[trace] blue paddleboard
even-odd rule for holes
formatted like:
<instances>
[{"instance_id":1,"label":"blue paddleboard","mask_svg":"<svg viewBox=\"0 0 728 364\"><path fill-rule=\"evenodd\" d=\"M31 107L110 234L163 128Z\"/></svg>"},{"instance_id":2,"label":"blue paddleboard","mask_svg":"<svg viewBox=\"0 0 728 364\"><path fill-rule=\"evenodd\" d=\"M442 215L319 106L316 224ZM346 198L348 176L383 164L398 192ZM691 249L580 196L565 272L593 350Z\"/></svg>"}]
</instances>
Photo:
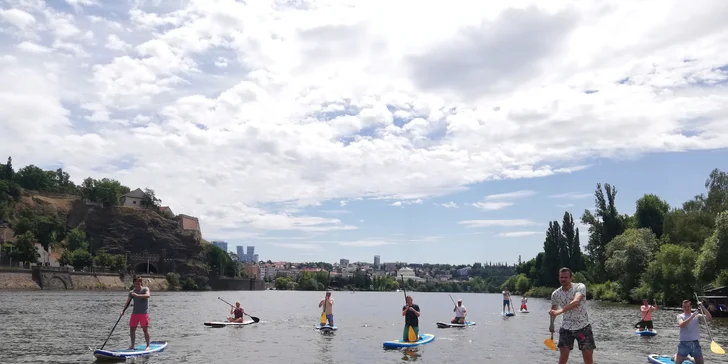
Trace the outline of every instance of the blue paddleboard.
<instances>
[{"instance_id":1,"label":"blue paddleboard","mask_svg":"<svg viewBox=\"0 0 728 364\"><path fill-rule=\"evenodd\" d=\"M149 350L145 350L146 346L146 343L140 344L135 346L134 349L116 349L108 350L96 349L93 354L98 359L123 360L127 358L140 356L144 356L163 351L168 346L168 342L164 341L151 341Z\"/></svg>"},{"instance_id":2,"label":"blue paddleboard","mask_svg":"<svg viewBox=\"0 0 728 364\"><path fill-rule=\"evenodd\" d=\"M651 331L646 330L642 331L638 329L634 332L638 335L643 336L656 336L657 334L656 330L654 329Z\"/></svg>"},{"instance_id":3,"label":"blue paddleboard","mask_svg":"<svg viewBox=\"0 0 728 364\"><path fill-rule=\"evenodd\" d=\"M674 364L674 361L672 360L672 356L663 355L659 355L651 354L653 355L648 355L648 362L654 364ZM692 361L684 360L683 363L688 364L693 364L693 362Z\"/></svg>"},{"instance_id":4,"label":"blue paddleboard","mask_svg":"<svg viewBox=\"0 0 728 364\"><path fill-rule=\"evenodd\" d=\"M508 317L513 316L516 314L512 312L505 313L504 311L503 315Z\"/></svg>"},{"instance_id":5,"label":"blue paddleboard","mask_svg":"<svg viewBox=\"0 0 728 364\"><path fill-rule=\"evenodd\" d=\"M464 324L457 324L446 322L438 322L436 323L439 329L440 328L459 327L463 327L475 325L475 322L467 321L466 320Z\"/></svg>"},{"instance_id":6,"label":"blue paddleboard","mask_svg":"<svg viewBox=\"0 0 728 364\"><path fill-rule=\"evenodd\" d=\"M419 340L412 342L407 342L400 339L391 341L386 341L382 344L384 348L391 348L412 347L422 345L432 342L435 338L434 334L423 333L425 334L420 334Z\"/></svg>"}]
</instances>

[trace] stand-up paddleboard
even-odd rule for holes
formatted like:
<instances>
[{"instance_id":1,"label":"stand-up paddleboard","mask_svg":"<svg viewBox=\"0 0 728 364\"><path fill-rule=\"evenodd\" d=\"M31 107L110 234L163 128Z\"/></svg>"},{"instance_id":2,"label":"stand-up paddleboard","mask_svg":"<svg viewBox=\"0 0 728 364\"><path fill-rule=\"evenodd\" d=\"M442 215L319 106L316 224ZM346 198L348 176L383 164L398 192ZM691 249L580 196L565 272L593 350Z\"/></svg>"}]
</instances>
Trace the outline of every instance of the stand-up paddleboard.
<instances>
[{"instance_id":1,"label":"stand-up paddleboard","mask_svg":"<svg viewBox=\"0 0 728 364\"><path fill-rule=\"evenodd\" d=\"M255 323L255 321L250 320L252 321L245 321L241 323L237 322L233 322L221 321L220 322L216 321L209 322L205 322L204 325L207 326L218 328L229 326L242 326L249 325Z\"/></svg>"},{"instance_id":2,"label":"stand-up paddleboard","mask_svg":"<svg viewBox=\"0 0 728 364\"><path fill-rule=\"evenodd\" d=\"M650 354L652 355L648 355L648 362L654 364L674 364L674 361L672 360L672 356ZM694 362L686 359L682 363L689 364L693 364Z\"/></svg>"},{"instance_id":3,"label":"stand-up paddleboard","mask_svg":"<svg viewBox=\"0 0 728 364\"><path fill-rule=\"evenodd\" d=\"M382 344L384 348L393 348L412 347L426 344L432 342L435 338L434 334L423 333L425 334L420 334L419 340L412 342L407 342L400 339L391 341L386 341Z\"/></svg>"},{"instance_id":4,"label":"stand-up paddleboard","mask_svg":"<svg viewBox=\"0 0 728 364\"><path fill-rule=\"evenodd\" d=\"M466 320L464 324L459 324L447 322L438 322L436 323L439 329L440 328L459 327L463 327L476 325L475 324L475 322L467 321Z\"/></svg>"},{"instance_id":5,"label":"stand-up paddleboard","mask_svg":"<svg viewBox=\"0 0 728 364\"><path fill-rule=\"evenodd\" d=\"M314 328L323 332L328 332L335 331L338 329L336 325L332 326L331 326L327 324L325 325L317 324Z\"/></svg>"},{"instance_id":6,"label":"stand-up paddleboard","mask_svg":"<svg viewBox=\"0 0 728 364\"><path fill-rule=\"evenodd\" d=\"M651 331L645 330L643 331L638 329L634 332L638 335L643 336L656 336L657 334L656 330L654 329Z\"/></svg>"},{"instance_id":7,"label":"stand-up paddleboard","mask_svg":"<svg viewBox=\"0 0 728 364\"><path fill-rule=\"evenodd\" d=\"M97 359L104 360L124 360L131 357L145 356L162 351L168 346L168 342L164 341L151 341L149 350L145 350L146 346L146 343L136 345L132 350L126 349L106 350L98 349L94 350L94 355Z\"/></svg>"},{"instance_id":8,"label":"stand-up paddleboard","mask_svg":"<svg viewBox=\"0 0 728 364\"><path fill-rule=\"evenodd\" d=\"M512 312L503 312L502 315L504 316L511 317L509 316L513 316L516 314Z\"/></svg>"},{"instance_id":9,"label":"stand-up paddleboard","mask_svg":"<svg viewBox=\"0 0 728 364\"><path fill-rule=\"evenodd\" d=\"M527 310L519 310L519 313L529 313L529 311Z\"/></svg>"}]
</instances>

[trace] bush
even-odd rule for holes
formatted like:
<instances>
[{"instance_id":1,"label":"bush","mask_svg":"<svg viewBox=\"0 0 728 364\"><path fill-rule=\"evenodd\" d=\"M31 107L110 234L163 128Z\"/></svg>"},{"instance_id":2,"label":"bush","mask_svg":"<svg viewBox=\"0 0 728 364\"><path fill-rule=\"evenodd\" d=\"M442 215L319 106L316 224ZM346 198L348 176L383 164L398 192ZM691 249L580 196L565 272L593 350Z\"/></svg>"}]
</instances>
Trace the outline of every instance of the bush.
<instances>
[{"instance_id":1,"label":"bush","mask_svg":"<svg viewBox=\"0 0 728 364\"><path fill-rule=\"evenodd\" d=\"M176 273L172 272L170 272L166 274L166 278L168 285L168 290L172 291L176 290L180 288L180 275Z\"/></svg>"}]
</instances>

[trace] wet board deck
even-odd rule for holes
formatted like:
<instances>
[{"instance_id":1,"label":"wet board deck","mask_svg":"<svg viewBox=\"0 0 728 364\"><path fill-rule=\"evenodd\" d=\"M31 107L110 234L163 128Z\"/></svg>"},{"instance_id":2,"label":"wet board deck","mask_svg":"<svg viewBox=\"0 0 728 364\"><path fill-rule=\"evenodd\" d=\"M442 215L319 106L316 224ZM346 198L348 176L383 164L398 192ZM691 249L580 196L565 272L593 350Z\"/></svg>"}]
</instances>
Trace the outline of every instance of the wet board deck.
<instances>
[{"instance_id":1,"label":"wet board deck","mask_svg":"<svg viewBox=\"0 0 728 364\"><path fill-rule=\"evenodd\" d=\"M672 360L672 356L663 355L659 355L651 354L653 355L648 355L648 362L654 364L674 364L674 361ZM693 362L692 361L684 360L683 363L686 364L693 364Z\"/></svg>"},{"instance_id":2,"label":"wet board deck","mask_svg":"<svg viewBox=\"0 0 728 364\"><path fill-rule=\"evenodd\" d=\"M475 322L467 321L465 321L465 324L456 324L448 322L438 322L436 323L439 328L459 327L463 327L476 325L475 324Z\"/></svg>"},{"instance_id":3,"label":"wet board deck","mask_svg":"<svg viewBox=\"0 0 728 364\"><path fill-rule=\"evenodd\" d=\"M131 357L145 356L162 351L168 346L168 342L164 341L151 341L149 350L144 350L146 347L146 343L140 344L135 346L134 349L114 349L108 350L96 349L93 354L97 359L104 360L124 360Z\"/></svg>"},{"instance_id":4,"label":"wet board deck","mask_svg":"<svg viewBox=\"0 0 728 364\"><path fill-rule=\"evenodd\" d=\"M334 331L338 330L337 326L335 324L334 326L317 324L315 327L315 329L320 330L323 332L330 331Z\"/></svg>"},{"instance_id":5,"label":"wet board deck","mask_svg":"<svg viewBox=\"0 0 728 364\"><path fill-rule=\"evenodd\" d=\"M410 347L422 345L432 342L435 338L435 334L422 333L424 334L420 334L420 340L413 342L407 342L400 339L395 340L391 341L386 341L382 344L384 348L393 348Z\"/></svg>"},{"instance_id":6,"label":"wet board deck","mask_svg":"<svg viewBox=\"0 0 728 364\"><path fill-rule=\"evenodd\" d=\"M634 332L638 335L643 336L656 336L657 334L656 330L654 329L651 331L646 331L648 330L641 331L638 329Z\"/></svg>"},{"instance_id":7,"label":"wet board deck","mask_svg":"<svg viewBox=\"0 0 728 364\"><path fill-rule=\"evenodd\" d=\"M529 313L529 311L527 310L519 310L519 313Z\"/></svg>"},{"instance_id":8,"label":"wet board deck","mask_svg":"<svg viewBox=\"0 0 728 364\"><path fill-rule=\"evenodd\" d=\"M252 321L245 321L241 323L235 322L228 322L224 321L216 322L218 321L206 322L203 324L206 326L214 327L218 328L230 326L242 326L249 325L255 323L255 321L250 320Z\"/></svg>"}]
</instances>

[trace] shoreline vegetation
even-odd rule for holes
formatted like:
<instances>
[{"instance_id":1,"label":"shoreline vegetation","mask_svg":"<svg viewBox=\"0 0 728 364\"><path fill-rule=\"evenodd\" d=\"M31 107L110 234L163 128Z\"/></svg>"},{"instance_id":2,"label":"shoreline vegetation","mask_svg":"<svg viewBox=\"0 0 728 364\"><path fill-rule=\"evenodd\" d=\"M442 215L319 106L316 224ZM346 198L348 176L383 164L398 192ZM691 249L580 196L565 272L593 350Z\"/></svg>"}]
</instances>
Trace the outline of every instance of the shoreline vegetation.
<instances>
[{"instance_id":1,"label":"shoreline vegetation","mask_svg":"<svg viewBox=\"0 0 728 364\"><path fill-rule=\"evenodd\" d=\"M534 259L517 264L516 273L502 285L514 291L528 291L530 296L547 298L559 284L557 273L560 267L568 267L574 272L574 282L587 284L587 298L601 301L631 303L639 302L643 299L656 299L659 305L676 306L684 299L692 298L694 293L703 294L706 289L728 285L728 174L716 168L709 175L704 184L705 191L684 202L680 207L673 207L656 195L647 193L635 202L636 210L633 215L620 214L615 204L617 189L609 184L598 184L594 193L594 210L584 210L580 222L588 227L588 241L585 254L580 251L578 228L574 230L574 220L569 211L565 212L562 222L551 221L545 233L544 248Z\"/></svg>"}]
</instances>

